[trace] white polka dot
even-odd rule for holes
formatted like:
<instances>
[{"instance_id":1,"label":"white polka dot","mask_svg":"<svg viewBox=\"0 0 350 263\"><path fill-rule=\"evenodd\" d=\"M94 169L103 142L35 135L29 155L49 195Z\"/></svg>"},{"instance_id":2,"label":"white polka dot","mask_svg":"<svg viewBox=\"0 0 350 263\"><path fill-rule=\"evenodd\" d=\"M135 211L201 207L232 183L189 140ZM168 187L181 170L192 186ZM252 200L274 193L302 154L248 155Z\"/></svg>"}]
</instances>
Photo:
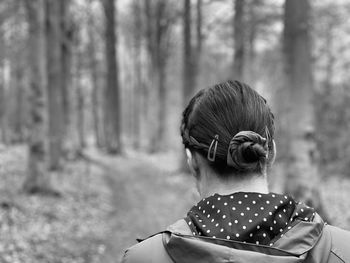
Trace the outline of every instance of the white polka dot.
<instances>
[{"instance_id":1,"label":"white polka dot","mask_svg":"<svg viewBox=\"0 0 350 263\"><path fill-rule=\"evenodd\" d=\"M288 230L292 228L291 226L288 226Z\"/></svg>"},{"instance_id":2,"label":"white polka dot","mask_svg":"<svg viewBox=\"0 0 350 263\"><path fill-rule=\"evenodd\" d=\"M243 196L246 198L248 198L248 195L246 194Z\"/></svg>"},{"instance_id":3,"label":"white polka dot","mask_svg":"<svg viewBox=\"0 0 350 263\"><path fill-rule=\"evenodd\" d=\"M207 218L210 218L210 214L209 215L208 213Z\"/></svg>"},{"instance_id":4,"label":"white polka dot","mask_svg":"<svg viewBox=\"0 0 350 263\"><path fill-rule=\"evenodd\" d=\"M193 235L195 235L195 232L192 232Z\"/></svg>"},{"instance_id":5,"label":"white polka dot","mask_svg":"<svg viewBox=\"0 0 350 263\"><path fill-rule=\"evenodd\" d=\"M206 225L204 224L201 226L204 228L206 228Z\"/></svg>"},{"instance_id":6,"label":"white polka dot","mask_svg":"<svg viewBox=\"0 0 350 263\"><path fill-rule=\"evenodd\" d=\"M199 210L201 210L201 206L199 206Z\"/></svg>"},{"instance_id":7,"label":"white polka dot","mask_svg":"<svg viewBox=\"0 0 350 263\"><path fill-rule=\"evenodd\" d=\"M219 197L216 199L219 201L222 199Z\"/></svg>"},{"instance_id":8,"label":"white polka dot","mask_svg":"<svg viewBox=\"0 0 350 263\"><path fill-rule=\"evenodd\" d=\"M278 209L278 206L274 206L275 209Z\"/></svg>"},{"instance_id":9,"label":"white polka dot","mask_svg":"<svg viewBox=\"0 0 350 263\"><path fill-rule=\"evenodd\" d=\"M269 212L269 215L272 215L272 212Z\"/></svg>"},{"instance_id":10,"label":"white polka dot","mask_svg":"<svg viewBox=\"0 0 350 263\"><path fill-rule=\"evenodd\" d=\"M275 225L277 223L275 219L273 222Z\"/></svg>"},{"instance_id":11,"label":"white polka dot","mask_svg":"<svg viewBox=\"0 0 350 263\"><path fill-rule=\"evenodd\" d=\"M283 202L284 201L280 200L280 203L283 204Z\"/></svg>"},{"instance_id":12,"label":"white polka dot","mask_svg":"<svg viewBox=\"0 0 350 263\"><path fill-rule=\"evenodd\" d=\"M272 244L274 243L270 243L270 246L274 245Z\"/></svg>"},{"instance_id":13,"label":"white polka dot","mask_svg":"<svg viewBox=\"0 0 350 263\"><path fill-rule=\"evenodd\" d=\"M199 220L200 224L202 221L200 218Z\"/></svg>"},{"instance_id":14,"label":"white polka dot","mask_svg":"<svg viewBox=\"0 0 350 263\"><path fill-rule=\"evenodd\" d=\"M252 220L251 219L248 220L251 224Z\"/></svg>"},{"instance_id":15,"label":"white polka dot","mask_svg":"<svg viewBox=\"0 0 350 263\"><path fill-rule=\"evenodd\" d=\"M259 208L262 210L264 210L264 207Z\"/></svg>"},{"instance_id":16,"label":"white polka dot","mask_svg":"<svg viewBox=\"0 0 350 263\"><path fill-rule=\"evenodd\" d=\"M225 201L224 206L227 206L227 202L226 203Z\"/></svg>"},{"instance_id":17,"label":"white polka dot","mask_svg":"<svg viewBox=\"0 0 350 263\"><path fill-rule=\"evenodd\" d=\"M191 220L189 223L188 221L188 225L191 225L192 224Z\"/></svg>"},{"instance_id":18,"label":"white polka dot","mask_svg":"<svg viewBox=\"0 0 350 263\"><path fill-rule=\"evenodd\" d=\"M283 209L283 212L286 213L286 209Z\"/></svg>"},{"instance_id":19,"label":"white polka dot","mask_svg":"<svg viewBox=\"0 0 350 263\"><path fill-rule=\"evenodd\" d=\"M243 216L244 216L244 215L243 211L240 215Z\"/></svg>"},{"instance_id":20,"label":"white polka dot","mask_svg":"<svg viewBox=\"0 0 350 263\"><path fill-rule=\"evenodd\" d=\"M275 194L272 194L272 197L275 198Z\"/></svg>"},{"instance_id":21,"label":"white polka dot","mask_svg":"<svg viewBox=\"0 0 350 263\"><path fill-rule=\"evenodd\" d=\"M251 202L254 204L256 204L256 201L254 200Z\"/></svg>"},{"instance_id":22,"label":"white polka dot","mask_svg":"<svg viewBox=\"0 0 350 263\"><path fill-rule=\"evenodd\" d=\"M260 194L257 196L260 198L263 196Z\"/></svg>"},{"instance_id":23,"label":"white polka dot","mask_svg":"<svg viewBox=\"0 0 350 263\"><path fill-rule=\"evenodd\" d=\"M236 233L236 237L239 237L239 233Z\"/></svg>"},{"instance_id":24,"label":"white polka dot","mask_svg":"<svg viewBox=\"0 0 350 263\"><path fill-rule=\"evenodd\" d=\"M229 197L232 199L234 199L234 196L232 195Z\"/></svg>"},{"instance_id":25,"label":"white polka dot","mask_svg":"<svg viewBox=\"0 0 350 263\"><path fill-rule=\"evenodd\" d=\"M263 237L266 237L266 233L263 233Z\"/></svg>"},{"instance_id":26,"label":"white polka dot","mask_svg":"<svg viewBox=\"0 0 350 263\"><path fill-rule=\"evenodd\" d=\"M219 223L216 223L215 226L218 227L219 225Z\"/></svg>"},{"instance_id":27,"label":"white polka dot","mask_svg":"<svg viewBox=\"0 0 350 263\"><path fill-rule=\"evenodd\" d=\"M288 199L287 196L284 196L285 199Z\"/></svg>"},{"instance_id":28,"label":"white polka dot","mask_svg":"<svg viewBox=\"0 0 350 263\"><path fill-rule=\"evenodd\" d=\"M222 228L221 227L220 232L223 232L225 230Z\"/></svg>"},{"instance_id":29,"label":"white polka dot","mask_svg":"<svg viewBox=\"0 0 350 263\"><path fill-rule=\"evenodd\" d=\"M292 201L290 201L289 204L292 205Z\"/></svg>"},{"instance_id":30,"label":"white polka dot","mask_svg":"<svg viewBox=\"0 0 350 263\"><path fill-rule=\"evenodd\" d=\"M238 222L238 220L235 220L234 223L237 224Z\"/></svg>"},{"instance_id":31,"label":"white polka dot","mask_svg":"<svg viewBox=\"0 0 350 263\"><path fill-rule=\"evenodd\" d=\"M246 226L242 226L243 229L246 229Z\"/></svg>"},{"instance_id":32,"label":"white polka dot","mask_svg":"<svg viewBox=\"0 0 350 263\"><path fill-rule=\"evenodd\" d=\"M303 218L307 221L308 221L308 217Z\"/></svg>"},{"instance_id":33,"label":"white polka dot","mask_svg":"<svg viewBox=\"0 0 350 263\"><path fill-rule=\"evenodd\" d=\"M210 233L210 232L209 228L206 232L209 233Z\"/></svg>"},{"instance_id":34,"label":"white polka dot","mask_svg":"<svg viewBox=\"0 0 350 263\"><path fill-rule=\"evenodd\" d=\"M297 216L300 214L296 213L296 217Z\"/></svg>"},{"instance_id":35,"label":"white polka dot","mask_svg":"<svg viewBox=\"0 0 350 263\"><path fill-rule=\"evenodd\" d=\"M252 237L253 235L253 233L249 233L251 234L248 236Z\"/></svg>"},{"instance_id":36,"label":"white polka dot","mask_svg":"<svg viewBox=\"0 0 350 263\"><path fill-rule=\"evenodd\" d=\"M212 205L212 208L215 208L215 205Z\"/></svg>"},{"instance_id":37,"label":"white polka dot","mask_svg":"<svg viewBox=\"0 0 350 263\"><path fill-rule=\"evenodd\" d=\"M220 209L219 210L218 208L217 213L220 213Z\"/></svg>"},{"instance_id":38,"label":"white polka dot","mask_svg":"<svg viewBox=\"0 0 350 263\"><path fill-rule=\"evenodd\" d=\"M242 204L242 201L238 201L238 204Z\"/></svg>"},{"instance_id":39,"label":"white polka dot","mask_svg":"<svg viewBox=\"0 0 350 263\"><path fill-rule=\"evenodd\" d=\"M222 218L225 219L226 217L226 215L223 215Z\"/></svg>"},{"instance_id":40,"label":"white polka dot","mask_svg":"<svg viewBox=\"0 0 350 263\"><path fill-rule=\"evenodd\" d=\"M206 212L204 209L203 211L204 215Z\"/></svg>"},{"instance_id":41,"label":"white polka dot","mask_svg":"<svg viewBox=\"0 0 350 263\"><path fill-rule=\"evenodd\" d=\"M216 238L216 236L213 236L213 238Z\"/></svg>"},{"instance_id":42,"label":"white polka dot","mask_svg":"<svg viewBox=\"0 0 350 263\"><path fill-rule=\"evenodd\" d=\"M227 224L230 226L232 226L232 223L230 222Z\"/></svg>"},{"instance_id":43,"label":"white polka dot","mask_svg":"<svg viewBox=\"0 0 350 263\"><path fill-rule=\"evenodd\" d=\"M263 221L266 222L268 220L265 218L263 218Z\"/></svg>"},{"instance_id":44,"label":"white polka dot","mask_svg":"<svg viewBox=\"0 0 350 263\"><path fill-rule=\"evenodd\" d=\"M257 217L258 215L258 213L253 214Z\"/></svg>"},{"instance_id":45,"label":"white polka dot","mask_svg":"<svg viewBox=\"0 0 350 263\"><path fill-rule=\"evenodd\" d=\"M282 217L281 214L277 215L281 218Z\"/></svg>"},{"instance_id":46,"label":"white polka dot","mask_svg":"<svg viewBox=\"0 0 350 263\"><path fill-rule=\"evenodd\" d=\"M209 201L207 201L207 204L209 204Z\"/></svg>"},{"instance_id":47,"label":"white polka dot","mask_svg":"<svg viewBox=\"0 0 350 263\"><path fill-rule=\"evenodd\" d=\"M259 241L256 241L256 244L259 245Z\"/></svg>"},{"instance_id":48,"label":"white polka dot","mask_svg":"<svg viewBox=\"0 0 350 263\"><path fill-rule=\"evenodd\" d=\"M283 229L280 229L280 232L283 232Z\"/></svg>"},{"instance_id":49,"label":"white polka dot","mask_svg":"<svg viewBox=\"0 0 350 263\"><path fill-rule=\"evenodd\" d=\"M214 218L210 220L212 221L210 222L214 222Z\"/></svg>"},{"instance_id":50,"label":"white polka dot","mask_svg":"<svg viewBox=\"0 0 350 263\"><path fill-rule=\"evenodd\" d=\"M301 212L304 212L304 209L301 209Z\"/></svg>"},{"instance_id":51,"label":"white polka dot","mask_svg":"<svg viewBox=\"0 0 350 263\"><path fill-rule=\"evenodd\" d=\"M230 239L230 236L225 237L228 239Z\"/></svg>"},{"instance_id":52,"label":"white polka dot","mask_svg":"<svg viewBox=\"0 0 350 263\"><path fill-rule=\"evenodd\" d=\"M249 211L250 209L250 207L248 207L245 209Z\"/></svg>"},{"instance_id":53,"label":"white polka dot","mask_svg":"<svg viewBox=\"0 0 350 263\"><path fill-rule=\"evenodd\" d=\"M236 208L234 207L232 207L232 210L236 210Z\"/></svg>"},{"instance_id":54,"label":"white polka dot","mask_svg":"<svg viewBox=\"0 0 350 263\"><path fill-rule=\"evenodd\" d=\"M271 232L273 229L273 227L270 227Z\"/></svg>"},{"instance_id":55,"label":"white polka dot","mask_svg":"<svg viewBox=\"0 0 350 263\"><path fill-rule=\"evenodd\" d=\"M282 234L279 236L283 237L285 235Z\"/></svg>"},{"instance_id":56,"label":"white polka dot","mask_svg":"<svg viewBox=\"0 0 350 263\"><path fill-rule=\"evenodd\" d=\"M267 199L266 204L270 204L270 201L268 200Z\"/></svg>"},{"instance_id":57,"label":"white polka dot","mask_svg":"<svg viewBox=\"0 0 350 263\"><path fill-rule=\"evenodd\" d=\"M255 228L260 229L260 225L256 225L258 226Z\"/></svg>"}]
</instances>

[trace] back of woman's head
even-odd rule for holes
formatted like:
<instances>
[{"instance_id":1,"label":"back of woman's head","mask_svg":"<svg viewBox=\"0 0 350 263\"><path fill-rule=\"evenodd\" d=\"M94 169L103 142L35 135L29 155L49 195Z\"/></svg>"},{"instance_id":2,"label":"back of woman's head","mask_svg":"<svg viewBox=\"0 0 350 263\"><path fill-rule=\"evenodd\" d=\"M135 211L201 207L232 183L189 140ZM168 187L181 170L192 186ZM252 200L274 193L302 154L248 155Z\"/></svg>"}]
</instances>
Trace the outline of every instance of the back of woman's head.
<instances>
[{"instance_id":1,"label":"back of woman's head","mask_svg":"<svg viewBox=\"0 0 350 263\"><path fill-rule=\"evenodd\" d=\"M261 173L266 165L269 156L269 152L273 147L274 125L274 118L267 104L265 99L247 85L238 81L228 81L206 89L201 90L193 97L184 111L181 128L181 134L185 148L198 152L205 157L213 169L218 173L224 175L230 173Z\"/></svg>"}]
</instances>

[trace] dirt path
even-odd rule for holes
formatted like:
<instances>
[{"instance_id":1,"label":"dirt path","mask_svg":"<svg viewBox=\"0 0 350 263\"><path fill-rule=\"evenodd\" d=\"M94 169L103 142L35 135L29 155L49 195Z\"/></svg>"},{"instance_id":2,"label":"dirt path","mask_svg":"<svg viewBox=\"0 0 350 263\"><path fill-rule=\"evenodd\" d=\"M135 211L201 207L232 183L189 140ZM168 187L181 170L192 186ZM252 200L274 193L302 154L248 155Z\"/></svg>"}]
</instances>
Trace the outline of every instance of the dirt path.
<instances>
[{"instance_id":1,"label":"dirt path","mask_svg":"<svg viewBox=\"0 0 350 263\"><path fill-rule=\"evenodd\" d=\"M103 263L119 262L124 250L131 245L136 243L135 239L149 236L153 233L163 230L171 223L184 216L194 201L195 197L192 180L189 176L163 170L158 166L141 157L133 158L118 157L118 158L104 157L99 160L106 166L106 179L113 192L113 204L115 209L109 218L111 229L110 234L107 238L105 255Z\"/></svg>"}]
</instances>

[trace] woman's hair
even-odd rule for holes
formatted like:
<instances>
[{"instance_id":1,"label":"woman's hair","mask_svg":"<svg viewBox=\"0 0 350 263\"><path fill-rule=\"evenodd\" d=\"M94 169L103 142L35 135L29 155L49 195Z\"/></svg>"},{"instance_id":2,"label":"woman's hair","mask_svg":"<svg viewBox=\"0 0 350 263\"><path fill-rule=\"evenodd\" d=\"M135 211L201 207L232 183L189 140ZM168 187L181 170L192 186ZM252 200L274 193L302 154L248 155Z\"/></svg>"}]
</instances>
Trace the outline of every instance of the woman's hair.
<instances>
[{"instance_id":1,"label":"woman's hair","mask_svg":"<svg viewBox=\"0 0 350 263\"><path fill-rule=\"evenodd\" d=\"M245 174L243 173L254 172L261 173L266 164L273 146L274 126L274 117L265 99L254 90L247 85L238 81L227 81L206 89L201 90L193 97L184 111L181 127L181 134L185 148L195 151L201 154L206 158L213 169L223 175L230 173Z\"/></svg>"}]
</instances>

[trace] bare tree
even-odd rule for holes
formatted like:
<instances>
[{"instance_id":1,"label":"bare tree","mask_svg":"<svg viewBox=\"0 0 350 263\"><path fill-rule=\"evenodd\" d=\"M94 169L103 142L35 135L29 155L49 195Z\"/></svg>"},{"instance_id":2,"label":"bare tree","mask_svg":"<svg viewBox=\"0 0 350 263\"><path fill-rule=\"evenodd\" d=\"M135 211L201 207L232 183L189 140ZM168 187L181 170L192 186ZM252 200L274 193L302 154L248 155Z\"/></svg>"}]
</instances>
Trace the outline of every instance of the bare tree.
<instances>
[{"instance_id":1,"label":"bare tree","mask_svg":"<svg viewBox=\"0 0 350 263\"><path fill-rule=\"evenodd\" d=\"M116 13L115 0L102 0L105 14L105 40L106 46L105 50L107 77L105 95L105 129L106 147L108 152L115 154L121 153L122 149L121 140L121 105L118 75L117 52L116 48L117 42L117 36L115 31L117 26L115 13Z\"/></svg>"},{"instance_id":2,"label":"bare tree","mask_svg":"<svg viewBox=\"0 0 350 263\"><path fill-rule=\"evenodd\" d=\"M235 0L234 5L234 18L233 22L234 38L234 47L233 70L233 75L235 79L239 80L243 80L244 76L245 58L245 25L244 20L245 4L245 0Z\"/></svg>"},{"instance_id":3,"label":"bare tree","mask_svg":"<svg viewBox=\"0 0 350 263\"><path fill-rule=\"evenodd\" d=\"M23 186L24 190L28 192L33 192L42 191L49 188L49 181L46 156L48 151L46 142L47 126L47 118L46 109L47 104L45 88L46 84L46 66L45 55L44 18L45 10L44 0L26 0L25 3L27 13L29 28L29 47L28 58L30 78L30 104L31 106L30 113L28 145L28 165L27 176Z\"/></svg>"},{"instance_id":4,"label":"bare tree","mask_svg":"<svg viewBox=\"0 0 350 263\"><path fill-rule=\"evenodd\" d=\"M324 213L317 187L319 181L316 154L316 146L314 132L314 126L313 89L314 83L312 73L311 48L310 45L310 4L308 0L302 1L286 0L285 7L283 41L283 52L285 76L285 96L283 103L285 108L283 117L285 121L283 129L283 139L286 143L285 154L287 157L286 163L287 171L287 176L285 184L286 191L292 194L298 199L303 200L310 205L312 205L322 213Z\"/></svg>"},{"instance_id":5,"label":"bare tree","mask_svg":"<svg viewBox=\"0 0 350 263\"><path fill-rule=\"evenodd\" d=\"M46 19L46 36L47 40L46 51L47 60L48 96L49 122L49 168L53 170L60 168L60 161L62 153L62 141L64 129L63 111L62 88L62 29L61 25L62 21L62 12L60 11L61 5L60 1L52 0L46 0L46 10L47 14Z\"/></svg>"}]
</instances>

